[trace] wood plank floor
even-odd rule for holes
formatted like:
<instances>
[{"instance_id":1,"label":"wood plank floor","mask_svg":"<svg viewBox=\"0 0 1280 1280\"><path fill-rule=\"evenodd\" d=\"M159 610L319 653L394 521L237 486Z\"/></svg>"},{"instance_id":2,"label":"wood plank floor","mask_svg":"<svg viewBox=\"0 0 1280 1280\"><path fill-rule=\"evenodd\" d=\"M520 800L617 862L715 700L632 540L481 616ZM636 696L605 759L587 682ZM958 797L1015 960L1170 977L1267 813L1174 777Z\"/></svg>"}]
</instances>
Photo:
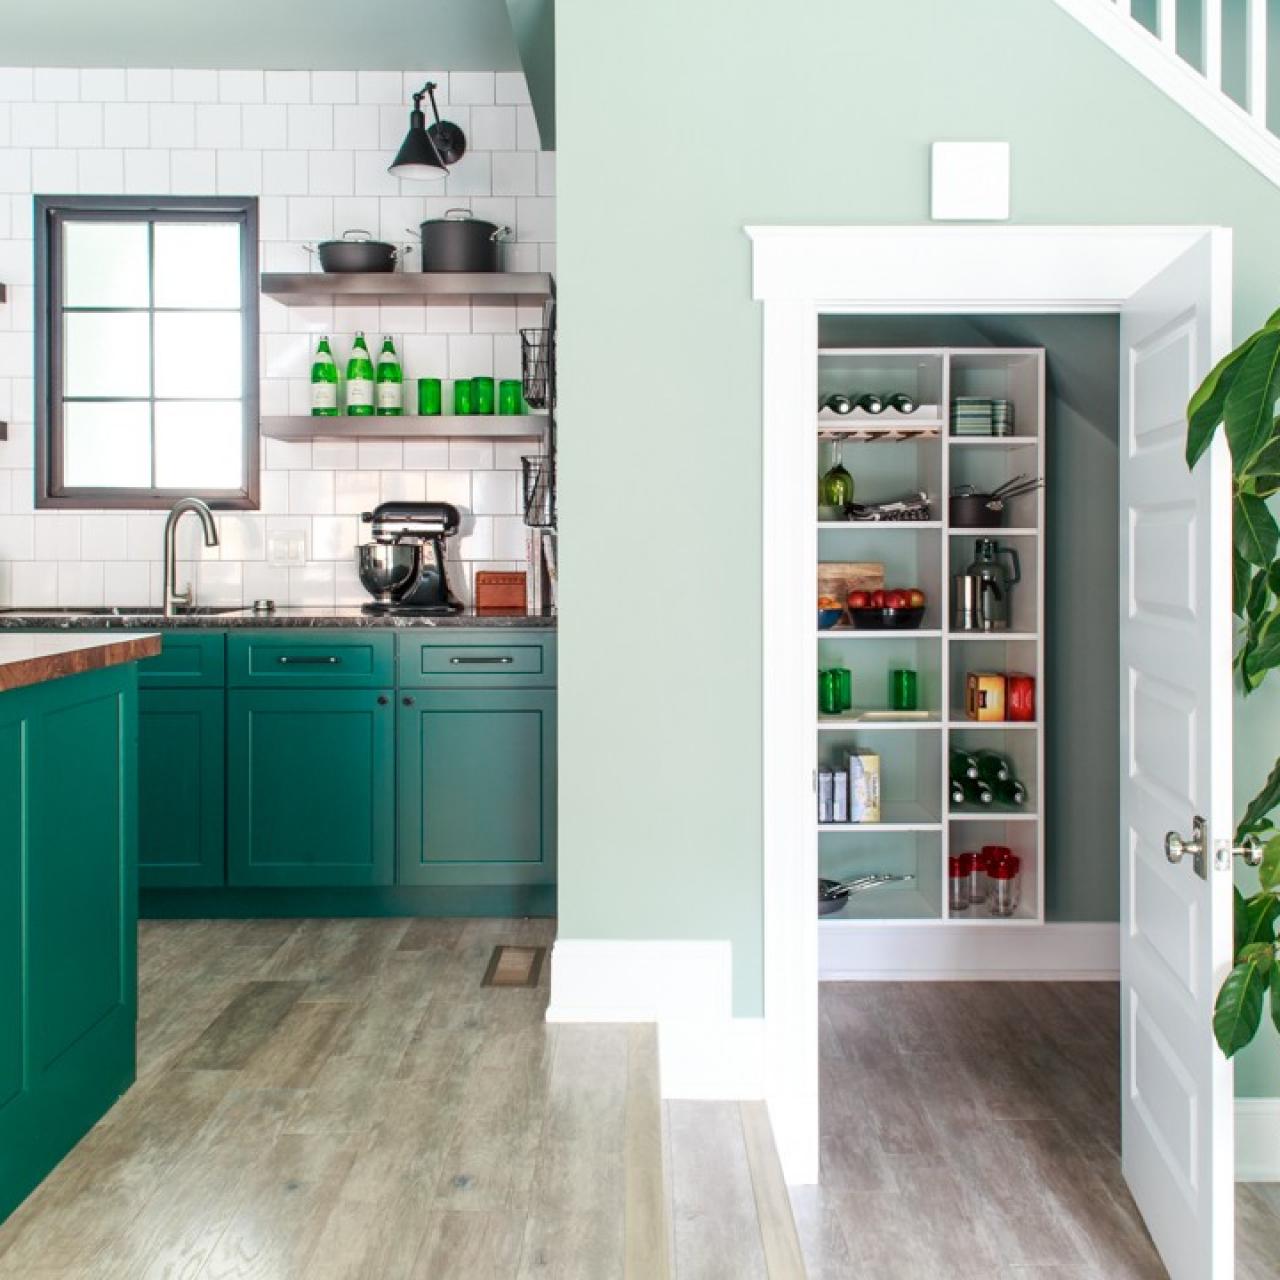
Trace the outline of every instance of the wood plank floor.
<instances>
[{"instance_id":1,"label":"wood plank floor","mask_svg":"<svg viewBox=\"0 0 1280 1280\"><path fill-rule=\"evenodd\" d=\"M793 1190L792 1201L810 1276L822 1280L1148 1280L1167 1276L1121 1176L1119 1156L1119 999L1116 985L1099 983L831 983L821 987L822 1188ZM1280 1275L1280 1188L1244 1186L1237 1192L1237 1280Z\"/></svg>"},{"instance_id":2,"label":"wood plank floor","mask_svg":"<svg viewBox=\"0 0 1280 1280\"><path fill-rule=\"evenodd\" d=\"M555 928L549 920L147 922L140 928L140 1080L0 1230L0 1277L28 1280L430 1280L667 1279L669 1250L655 1034L650 1027L546 1026L547 974L536 989L481 986L495 944L550 946Z\"/></svg>"}]
</instances>

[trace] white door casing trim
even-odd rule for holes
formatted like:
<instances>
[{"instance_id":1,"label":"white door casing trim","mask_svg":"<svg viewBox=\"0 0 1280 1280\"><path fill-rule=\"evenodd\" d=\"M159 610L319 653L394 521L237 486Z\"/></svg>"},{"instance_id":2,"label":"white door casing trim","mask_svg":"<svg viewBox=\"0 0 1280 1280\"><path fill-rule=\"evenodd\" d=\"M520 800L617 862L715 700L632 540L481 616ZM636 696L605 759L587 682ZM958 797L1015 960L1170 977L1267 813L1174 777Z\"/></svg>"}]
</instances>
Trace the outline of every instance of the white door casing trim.
<instances>
[{"instance_id":1,"label":"white door casing trim","mask_svg":"<svg viewBox=\"0 0 1280 1280\"><path fill-rule=\"evenodd\" d=\"M1280 1182L1280 1097L1262 1098L1236 1098L1235 1103L1235 1179L1241 1182Z\"/></svg>"},{"instance_id":2,"label":"white door casing trim","mask_svg":"<svg viewBox=\"0 0 1280 1280\"><path fill-rule=\"evenodd\" d=\"M817 404L817 318L820 313L1069 313L1113 311L1193 246L1208 238L1229 248L1230 231L1207 227L904 226L747 226L753 249L753 297L763 303L763 600L763 726L764 1092L785 1177L793 1185L818 1181L818 932L812 898L818 864L816 828L812 820L811 777L817 762L810 673L816 668L816 643L812 620L812 565L817 555L810 482L816 473L816 436L811 418L797 407Z\"/></svg>"}]
</instances>

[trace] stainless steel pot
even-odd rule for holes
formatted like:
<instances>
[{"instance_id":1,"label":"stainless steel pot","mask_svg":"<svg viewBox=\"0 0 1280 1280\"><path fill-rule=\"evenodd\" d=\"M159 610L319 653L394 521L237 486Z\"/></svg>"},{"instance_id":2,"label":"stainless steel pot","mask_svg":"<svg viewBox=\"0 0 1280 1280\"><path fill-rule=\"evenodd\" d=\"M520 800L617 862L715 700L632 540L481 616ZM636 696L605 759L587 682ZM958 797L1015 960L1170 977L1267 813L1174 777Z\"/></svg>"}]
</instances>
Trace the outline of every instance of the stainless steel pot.
<instances>
[{"instance_id":1,"label":"stainless steel pot","mask_svg":"<svg viewBox=\"0 0 1280 1280\"><path fill-rule=\"evenodd\" d=\"M333 273L391 272L395 270L397 258L401 250L391 243L374 240L367 230L353 229L343 233L342 239L322 242L315 247L323 271Z\"/></svg>"},{"instance_id":2,"label":"stainless steel pot","mask_svg":"<svg viewBox=\"0 0 1280 1280\"><path fill-rule=\"evenodd\" d=\"M421 248L421 271L426 272L485 273L499 271L499 244L510 235L511 228L475 218L468 209L447 210L443 218L431 219L421 222L418 234Z\"/></svg>"}]
</instances>

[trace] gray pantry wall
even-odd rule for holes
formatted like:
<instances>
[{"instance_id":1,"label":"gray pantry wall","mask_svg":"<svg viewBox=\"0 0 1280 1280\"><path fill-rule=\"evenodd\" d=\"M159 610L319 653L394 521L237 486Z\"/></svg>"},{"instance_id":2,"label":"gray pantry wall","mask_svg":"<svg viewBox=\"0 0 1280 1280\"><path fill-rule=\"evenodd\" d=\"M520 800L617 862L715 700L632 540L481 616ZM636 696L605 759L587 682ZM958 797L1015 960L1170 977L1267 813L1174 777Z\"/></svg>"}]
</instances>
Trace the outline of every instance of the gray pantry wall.
<instances>
[{"instance_id":1,"label":"gray pantry wall","mask_svg":"<svg viewBox=\"0 0 1280 1280\"><path fill-rule=\"evenodd\" d=\"M1051 921L1113 921L1119 914L1119 604L1118 439L1119 343L1117 315L978 315L970 316L824 316L819 327L822 346L876 346L1045 347L1047 368L1046 623L1046 916Z\"/></svg>"}]
</instances>

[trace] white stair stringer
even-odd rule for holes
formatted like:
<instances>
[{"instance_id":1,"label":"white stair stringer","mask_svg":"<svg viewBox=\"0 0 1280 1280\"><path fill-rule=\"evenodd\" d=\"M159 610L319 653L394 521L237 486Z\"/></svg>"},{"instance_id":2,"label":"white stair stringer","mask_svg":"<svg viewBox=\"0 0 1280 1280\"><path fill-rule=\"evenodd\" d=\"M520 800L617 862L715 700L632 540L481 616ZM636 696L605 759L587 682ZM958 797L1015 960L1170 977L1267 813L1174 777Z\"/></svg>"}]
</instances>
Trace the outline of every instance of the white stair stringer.
<instances>
[{"instance_id":1,"label":"white stair stringer","mask_svg":"<svg viewBox=\"0 0 1280 1280\"><path fill-rule=\"evenodd\" d=\"M1159 34L1154 34L1130 14L1128 0L1053 0L1061 7L1273 183L1280 187L1280 139L1266 126L1267 37L1265 0L1247 0L1247 110L1221 89L1221 0L1202 0L1203 73L1177 53L1175 34L1176 7L1172 0L1159 0Z\"/></svg>"}]
</instances>

